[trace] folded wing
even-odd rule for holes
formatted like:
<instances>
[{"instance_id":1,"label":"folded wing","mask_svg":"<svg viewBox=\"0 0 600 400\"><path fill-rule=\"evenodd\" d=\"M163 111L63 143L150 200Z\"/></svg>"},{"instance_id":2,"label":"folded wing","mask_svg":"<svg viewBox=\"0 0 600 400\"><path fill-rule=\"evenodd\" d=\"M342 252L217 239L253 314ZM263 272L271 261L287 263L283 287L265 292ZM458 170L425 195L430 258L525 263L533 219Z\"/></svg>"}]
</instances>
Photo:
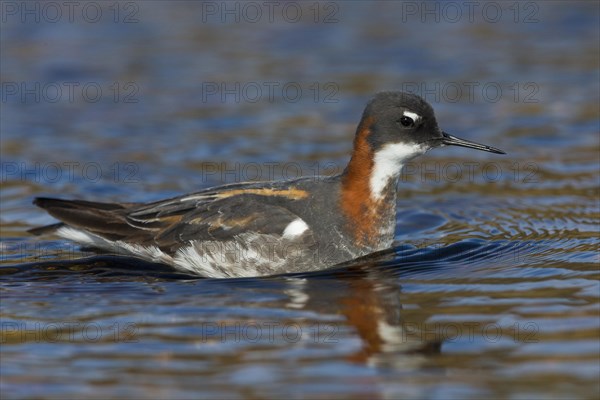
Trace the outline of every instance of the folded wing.
<instances>
[{"instance_id":1,"label":"folded wing","mask_svg":"<svg viewBox=\"0 0 600 400\"><path fill-rule=\"evenodd\" d=\"M168 253L172 254L191 241L229 241L244 233L264 234L282 238L284 232L291 232L295 234L310 235L308 227L304 230L285 230L293 223L295 229L302 220L285 205L302 197L290 198L289 190L285 194L286 198L276 203L265 201L265 195L252 191L237 190L226 195L220 192L208 192L185 196L148 204L130 203L103 203L75 200L66 200L46 198L38 198L33 202L64 223L33 229L33 233L43 233L67 225L73 228L96 235L111 241L119 241L146 246L155 246ZM271 191L268 196L274 196Z\"/></svg>"}]
</instances>

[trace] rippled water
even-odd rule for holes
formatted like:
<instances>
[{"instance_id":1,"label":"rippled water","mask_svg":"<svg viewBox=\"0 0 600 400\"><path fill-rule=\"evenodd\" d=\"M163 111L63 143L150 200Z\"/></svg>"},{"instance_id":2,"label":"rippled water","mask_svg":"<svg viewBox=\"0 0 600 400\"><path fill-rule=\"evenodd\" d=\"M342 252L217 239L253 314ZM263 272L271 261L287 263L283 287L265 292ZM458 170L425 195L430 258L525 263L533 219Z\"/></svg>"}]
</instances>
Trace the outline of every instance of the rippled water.
<instances>
[{"instance_id":1,"label":"rippled water","mask_svg":"<svg viewBox=\"0 0 600 400\"><path fill-rule=\"evenodd\" d=\"M89 3L85 16L76 8L71 22L64 7L58 20L52 9L31 1L33 14L22 14L20 2L2 2L1 216L0 390L3 398L27 397L242 398L271 397L318 398L598 398L600 387L599 242L599 14L597 2L479 3L471 23L462 2L460 19L443 3L430 3L434 14L423 14L421 2L351 2L296 3L283 15L256 20L252 10L230 1L234 15L222 12L220 2L157 2ZM32 238L25 230L53 220L30 204L35 195L126 201L148 201L225 182L338 172L346 163L354 129L366 100L379 89L413 89L432 102L443 130L507 150L505 157L463 149L434 150L405 168L399 190L396 244L392 250L319 273L253 279L213 280L179 274L164 266L90 252L54 237ZM97 22L91 22L96 5L103 11ZM303 16L295 23L292 7L298 6ZM498 21L492 12L498 4L503 11Z\"/></svg>"}]
</instances>

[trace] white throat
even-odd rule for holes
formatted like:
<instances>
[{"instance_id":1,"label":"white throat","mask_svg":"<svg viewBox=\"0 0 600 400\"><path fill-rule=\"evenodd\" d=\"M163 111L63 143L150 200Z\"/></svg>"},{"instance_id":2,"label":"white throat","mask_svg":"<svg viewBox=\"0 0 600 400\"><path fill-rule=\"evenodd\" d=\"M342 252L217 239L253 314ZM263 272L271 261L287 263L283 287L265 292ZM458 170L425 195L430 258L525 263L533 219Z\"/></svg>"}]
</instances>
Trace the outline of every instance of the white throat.
<instances>
[{"instance_id":1,"label":"white throat","mask_svg":"<svg viewBox=\"0 0 600 400\"><path fill-rule=\"evenodd\" d=\"M408 161L417 156L425 153L428 149L427 145L418 144L392 143L385 145L374 154L374 163L373 170L370 177L370 182L371 196L376 200L381 199L384 195L384 190L391 181L396 181L401 172L403 165Z\"/></svg>"}]
</instances>

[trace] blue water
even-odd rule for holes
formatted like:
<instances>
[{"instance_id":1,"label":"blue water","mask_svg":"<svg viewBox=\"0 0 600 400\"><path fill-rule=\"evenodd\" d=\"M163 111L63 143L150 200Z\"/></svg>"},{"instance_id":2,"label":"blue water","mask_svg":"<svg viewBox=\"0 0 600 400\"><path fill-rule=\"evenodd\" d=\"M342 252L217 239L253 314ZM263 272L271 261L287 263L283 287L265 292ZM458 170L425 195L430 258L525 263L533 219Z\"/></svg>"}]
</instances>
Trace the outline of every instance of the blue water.
<instances>
[{"instance_id":1,"label":"blue water","mask_svg":"<svg viewBox=\"0 0 600 400\"><path fill-rule=\"evenodd\" d=\"M155 2L91 2L75 6L71 22L68 9L59 3L61 18L44 2L2 2L0 77L1 84L0 305L0 393L3 398L158 397L183 398L597 398L600 390L599 247L600 86L599 9L597 2L478 2L471 18L464 2L288 2L275 9L272 23L263 3L227 2L212 2ZM32 237L25 230L54 221L30 202L36 195L116 201L150 201L223 183L340 172L347 162L354 130L366 101L378 90L413 90L433 104L440 126L450 133L504 149L507 157L457 148L435 150L406 166L399 187L396 241L391 250L321 272L253 279L215 280L181 274L165 266L93 252L55 237ZM253 18L256 4L263 17ZM303 13L296 23L293 10Z\"/></svg>"}]
</instances>

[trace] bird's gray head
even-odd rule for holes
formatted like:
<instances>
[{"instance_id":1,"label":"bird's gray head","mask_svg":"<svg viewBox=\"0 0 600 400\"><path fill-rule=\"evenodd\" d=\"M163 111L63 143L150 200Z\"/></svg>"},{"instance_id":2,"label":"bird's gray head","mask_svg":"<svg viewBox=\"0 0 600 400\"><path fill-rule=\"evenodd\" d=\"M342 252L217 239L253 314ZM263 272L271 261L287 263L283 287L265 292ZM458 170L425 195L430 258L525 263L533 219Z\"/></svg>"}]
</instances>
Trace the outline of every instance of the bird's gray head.
<instances>
[{"instance_id":1,"label":"bird's gray head","mask_svg":"<svg viewBox=\"0 0 600 400\"><path fill-rule=\"evenodd\" d=\"M402 92L383 92L378 94L368 103L356 132L352 157L344 174L346 182L357 182L361 180L368 181L369 197L379 200L397 179L405 163L433 148L448 145L462 146L500 154L505 154L500 149L457 138L446 133L439 128L432 107L418 95Z\"/></svg>"},{"instance_id":2,"label":"bird's gray head","mask_svg":"<svg viewBox=\"0 0 600 400\"><path fill-rule=\"evenodd\" d=\"M495 153L504 154L501 150L488 146L468 141L449 135L440 129L436 120L433 108L423 99L417 95L405 92L380 92L366 105L361 122L362 129L369 129L369 134L365 137L374 153L386 146L397 144L420 149L416 155L435 147L450 145L462 146Z\"/></svg>"}]
</instances>

